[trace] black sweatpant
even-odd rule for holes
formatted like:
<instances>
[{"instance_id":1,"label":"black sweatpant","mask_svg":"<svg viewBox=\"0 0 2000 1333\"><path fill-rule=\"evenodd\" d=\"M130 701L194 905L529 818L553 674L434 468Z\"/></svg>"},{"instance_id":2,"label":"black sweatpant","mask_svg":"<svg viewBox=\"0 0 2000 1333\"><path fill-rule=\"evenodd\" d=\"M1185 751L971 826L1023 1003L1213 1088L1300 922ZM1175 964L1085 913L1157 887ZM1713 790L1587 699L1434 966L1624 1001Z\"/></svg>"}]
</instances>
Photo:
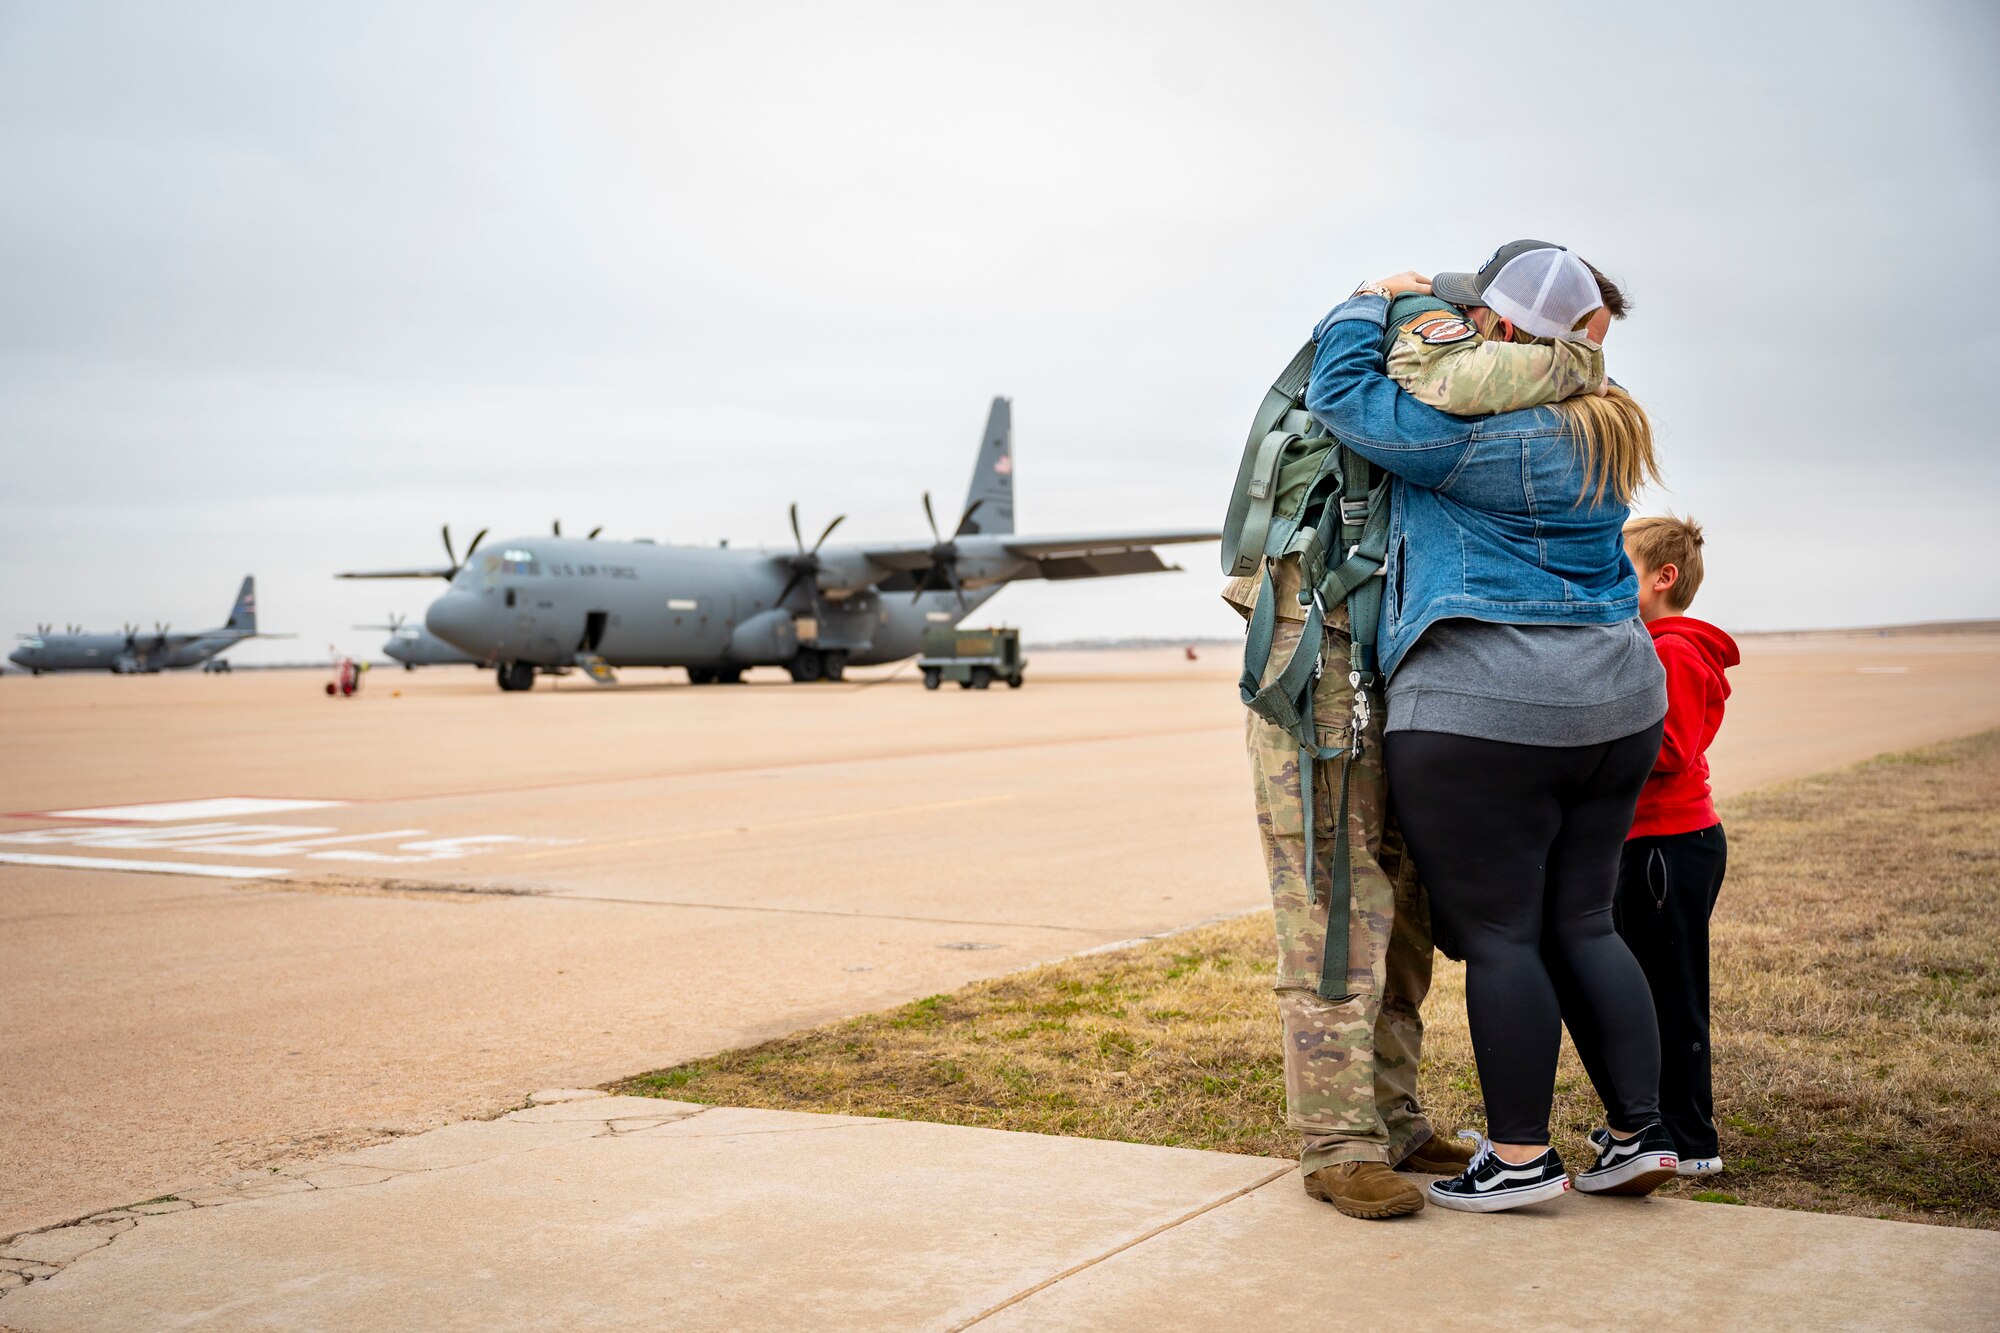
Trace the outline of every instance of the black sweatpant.
<instances>
[{"instance_id":1,"label":"black sweatpant","mask_svg":"<svg viewBox=\"0 0 2000 1333\"><path fill-rule=\"evenodd\" d=\"M1502 1143L1546 1144L1563 1021L1568 1016L1573 1040L1616 1098L1605 1105L1610 1124L1625 1132L1658 1118L1659 1037L1646 976L1613 925L1612 908L1620 859L1641 787L1658 756L1662 730L1657 723L1643 732L1589 747L1543 747L1432 732L1397 731L1384 738L1390 798L1430 895L1431 905L1465 956L1468 1015L1491 1138Z\"/></svg>"},{"instance_id":2,"label":"black sweatpant","mask_svg":"<svg viewBox=\"0 0 2000 1333\"><path fill-rule=\"evenodd\" d=\"M1661 1051L1659 1098L1661 1116L1683 1158L1716 1157L1720 1149L1713 1118L1709 1013L1709 921L1726 872L1727 844L1722 825L1692 832L1634 839L1624 845L1614 910L1616 928L1639 962L1647 978L1658 1019ZM1587 1056L1584 1063L1602 1098L1612 1078L1611 1072ZM1580 1001L1564 995L1566 1017Z\"/></svg>"}]
</instances>

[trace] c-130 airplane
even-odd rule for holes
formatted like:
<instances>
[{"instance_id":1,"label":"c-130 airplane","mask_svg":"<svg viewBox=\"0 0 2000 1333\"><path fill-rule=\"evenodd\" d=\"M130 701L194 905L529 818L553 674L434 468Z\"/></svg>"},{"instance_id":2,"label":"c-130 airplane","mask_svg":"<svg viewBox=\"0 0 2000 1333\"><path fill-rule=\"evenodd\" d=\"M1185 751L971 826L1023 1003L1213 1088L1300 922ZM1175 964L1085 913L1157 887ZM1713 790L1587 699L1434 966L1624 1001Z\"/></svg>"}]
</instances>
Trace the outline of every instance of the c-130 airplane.
<instances>
[{"instance_id":1,"label":"c-130 airplane","mask_svg":"<svg viewBox=\"0 0 2000 1333\"><path fill-rule=\"evenodd\" d=\"M1218 540L1218 531L1190 530L1027 537L1015 535L1010 401L993 399L963 511L949 539L939 533L927 492L923 498L931 540L826 546L845 516L835 517L808 548L792 505L793 551L694 547L549 536L507 538L477 554L483 530L461 560L442 568L340 574L341 578L447 577L451 587L426 611L425 624L434 635L495 669L501 690L529 690L537 673L580 667L602 683L620 666L681 666L694 684L736 683L749 666L787 667L795 681L841 680L846 667L894 662L918 653L925 628L957 623L1013 580L1092 578L1172 570L1153 546Z\"/></svg>"},{"instance_id":2,"label":"c-130 airplane","mask_svg":"<svg viewBox=\"0 0 2000 1333\"><path fill-rule=\"evenodd\" d=\"M75 629L58 635L45 625L33 635L21 635L22 645L9 655L9 660L37 675L47 671L80 671L103 670L121 674L147 674L199 665L238 643L254 638L291 638L290 634L260 633L257 628L254 576L245 576L226 624L213 629L173 634L169 625L159 624L150 635L131 625L115 633L92 633Z\"/></svg>"}]
</instances>

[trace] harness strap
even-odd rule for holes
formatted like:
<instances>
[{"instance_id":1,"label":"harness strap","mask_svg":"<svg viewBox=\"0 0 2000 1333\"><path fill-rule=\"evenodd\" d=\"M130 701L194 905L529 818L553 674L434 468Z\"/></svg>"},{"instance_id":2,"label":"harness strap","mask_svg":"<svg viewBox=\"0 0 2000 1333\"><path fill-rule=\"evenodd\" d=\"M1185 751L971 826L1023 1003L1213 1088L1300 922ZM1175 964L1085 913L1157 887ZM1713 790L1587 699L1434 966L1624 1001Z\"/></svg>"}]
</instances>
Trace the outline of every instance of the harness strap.
<instances>
[{"instance_id":1,"label":"harness strap","mask_svg":"<svg viewBox=\"0 0 2000 1333\"><path fill-rule=\"evenodd\" d=\"M1237 538L1238 550L1256 555L1262 555L1267 542L1278 495L1279 474L1285 451L1301 437L1296 433L1275 429L1268 432L1257 448L1248 485L1248 502L1244 507Z\"/></svg>"},{"instance_id":2,"label":"harness strap","mask_svg":"<svg viewBox=\"0 0 2000 1333\"><path fill-rule=\"evenodd\" d=\"M1352 891L1351 850L1348 828L1351 763L1358 750L1354 747L1319 752L1321 758L1341 757L1341 782L1331 869L1331 882L1318 995L1335 1003L1349 997L1348 958ZM1316 880L1316 867L1313 861L1310 795L1306 799L1308 873ZM1307 771L1302 755L1302 792L1310 793L1310 781L1303 776Z\"/></svg>"},{"instance_id":3,"label":"harness strap","mask_svg":"<svg viewBox=\"0 0 2000 1333\"><path fill-rule=\"evenodd\" d=\"M1278 430L1289 414L1297 409L1308 381L1315 352L1315 344L1309 341L1297 352L1267 392L1253 420L1223 527L1222 560L1224 574L1235 577L1249 574L1264 554L1261 542L1253 545L1241 539L1252 508L1259 501L1251 494L1252 477L1274 475L1256 471L1274 430ZM1283 456L1282 445L1273 457Z\"/></svg>"},{"instance_id":4,"label":"harness strap","mask_svg":"<svg viewBox=\"0 0 2000 1333\"><path fill-rule=\"evenodd\" d=\"M1318 745L1313 718L1312 693L1320 672L1320 644L1324 630L1324 619L1317 604L1309 611L1298 646L1268 686L1261 681L1269 662L1275 635L1277 593L1267 565L1247 633L1244 668L1239 678L1239 698L1253 711L1286 731L1303 745Z\"/></svg>"}]
</instances>

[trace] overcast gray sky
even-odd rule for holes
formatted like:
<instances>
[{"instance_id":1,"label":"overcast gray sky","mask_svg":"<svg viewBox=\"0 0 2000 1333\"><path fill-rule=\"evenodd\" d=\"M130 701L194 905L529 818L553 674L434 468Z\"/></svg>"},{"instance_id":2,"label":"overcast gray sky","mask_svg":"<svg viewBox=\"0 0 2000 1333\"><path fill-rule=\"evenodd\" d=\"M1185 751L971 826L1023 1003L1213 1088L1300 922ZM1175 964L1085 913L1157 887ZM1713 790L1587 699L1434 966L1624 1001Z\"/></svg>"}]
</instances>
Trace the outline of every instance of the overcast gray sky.
<instances>
[{"instance_id":1,"label":"overcast gray sky","mask_svg":"<svg viewBox=\"0 0 2000 1333\"><path fill-rule=\"evenodd\" d=\"M1670 484L1644 506L1691 511L1708 525L1710 575L1696 612L1737 630L2000 615L1990 556L2000 489L1988 390L2000 382L1999 10L1989 4L650 4L0 4L0 631L44 621L218 623L243 572L258 574L264 623L304 639L241 650L244 661L377 646L349 623L421 610L440 584L335 584L333 570L431 561L439 523L504 535L565 527L686 542L786 540L786 503L854 538L917 535L922 489L956 505L991 394L1014 397L1020 526L1035 531L1214 524L1259 393L1324 310L1359 281L1403 268L1465 268L1519 234L1571 244L1628 287L1637 310L1607 341L1609 365L1653 412ZM1007 591L992 609L1037 636L1235 633L1206 546L1183 574Z\"/></svg>"}]
</instances>

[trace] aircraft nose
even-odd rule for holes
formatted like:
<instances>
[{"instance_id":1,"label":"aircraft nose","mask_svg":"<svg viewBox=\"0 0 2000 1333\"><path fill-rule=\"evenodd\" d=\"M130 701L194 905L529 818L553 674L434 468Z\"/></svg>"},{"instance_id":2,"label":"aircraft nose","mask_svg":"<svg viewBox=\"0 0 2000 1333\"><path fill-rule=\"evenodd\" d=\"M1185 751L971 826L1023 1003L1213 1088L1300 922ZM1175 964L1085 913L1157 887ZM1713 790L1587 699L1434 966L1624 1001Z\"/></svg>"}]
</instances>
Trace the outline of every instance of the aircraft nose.
<instances>
[{"instance_id":1,"label":"aircraft nose","mask_svg":"<svg viewBox=\"0 0 2000 1333\"><path fill-rule=\"evenodd\" d=\"M484 655L491 646L492 630L488 623L489 613L476 594L450 592L434 601L426 610L425 623L430 632L451 645L471 654Z\"/></svg>"}]
</instances>

